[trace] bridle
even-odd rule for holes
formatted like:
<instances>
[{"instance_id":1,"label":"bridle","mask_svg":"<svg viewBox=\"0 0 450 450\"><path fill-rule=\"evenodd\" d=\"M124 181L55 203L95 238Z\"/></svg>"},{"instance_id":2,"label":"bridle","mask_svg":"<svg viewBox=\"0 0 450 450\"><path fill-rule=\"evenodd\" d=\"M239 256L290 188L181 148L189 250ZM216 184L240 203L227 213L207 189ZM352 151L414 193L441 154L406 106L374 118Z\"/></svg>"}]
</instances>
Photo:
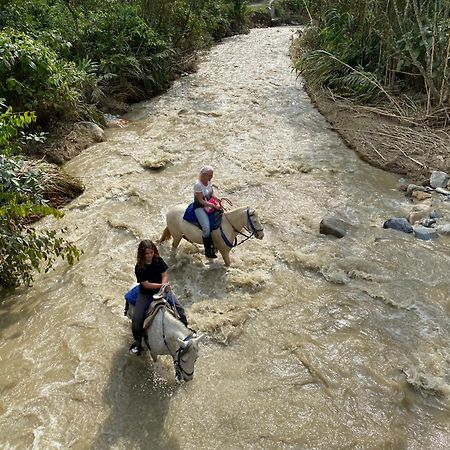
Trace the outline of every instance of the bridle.
<instances>
[{"instance_id":1,"label":"bridle","mask_svg":"<svg viewBox=\"0 0 450 450\"><path fill-rule=\"evenodd\" d=\"M247 208L246 212L247 214L247 224L243 227L247 232L249 234L242 233L239 229L238 231L224 213L224 216L234 231L239 235L245 237L239 243L236 236L234 243L230 242L223 231L222 226L219 227L220 229L221 236L227 246L231 248L238 246L259 233L265 231L262 229L257 229L251 218L256 213L250 213L250 208Z\"/></svg>"},{"instance_id":2,"label":"bridle","mask_svg":"<svg viewBox=\"0 0 450 450\"><path fill-rule=\"evenodd\" d=\"M164 316L166 312L166 308L164 308L163 313L162 324L163 340L165 345L173 359L176 377L178 381L182 381L183 377L183 373L187 377L192 377L194 372L194 368L192 372L188 372L183 368L181 364L182 360L182 356L188 351L188 347L184 348L180 345L178 349L176 350L175 355L171 352L170 348L167 343L165 333L164 320ZM193 338L193 333L189 333L182 341L187 342Z\"/></svg>"}]
</instances>

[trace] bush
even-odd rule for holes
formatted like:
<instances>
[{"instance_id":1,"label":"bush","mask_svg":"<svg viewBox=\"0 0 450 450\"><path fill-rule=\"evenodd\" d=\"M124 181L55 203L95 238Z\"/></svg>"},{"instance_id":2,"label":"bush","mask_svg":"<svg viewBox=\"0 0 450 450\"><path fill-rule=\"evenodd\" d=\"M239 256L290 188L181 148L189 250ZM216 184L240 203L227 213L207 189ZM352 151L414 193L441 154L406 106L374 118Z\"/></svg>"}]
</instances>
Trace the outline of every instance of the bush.
<instances>
[{"instance_id":1,"label":"bush","mask_svg":"<svg viewBox=\"0 0 450 450\"><path fill-rule=\"evenodd\" d=\"M2 154L0 154L0 285L9 288L13 288L21 284L32 284L34 270L49 270L58 256L66 259L71 265L81 255L80 251L72 244L52 230L39 231L27 225L34 220L51 214L57 217L61 217L62 213L48 206L47 202L43 196L43 187L41 183L43 175L38 169L31 170L24 158L13 155L20 146L20 131L36 118L31 114L13 114L10 108L0 114L0 138Z\"/></svg>"},{"instance_id":2,"label":"bush","mask_svg":"<svg viewBox=\"0 0 450 450\"><path fill-rule=\"evenodd\" d=\"M0 94L13 109L19 111L34 110L40 120L56 115L76 116L79 105L81 94L80 90L86 74L78 69L73 62L67 62L63 60L50 48L22 32L11 29L5 29L0 32L0 47L2 54L0 61Z\"/></svg>"},{"instance_id":3,"label":"bush","mask_svg":"<svg viewBox=\"0 0 450 450\"><path fill-rule=\"evenodd\" d=\"M138 99L159 92L168 87L168 83L172 52L169 44L139 16L137 6L128 4L117 4L108 11L97 11L91 13L88 21L84 21L80 28L80 33L76 47L80 55L86 55L89 59L98 63L98 73L106 80L105 87L109 92L122 94L129 100Z\"/></svg>"}]
</instances>

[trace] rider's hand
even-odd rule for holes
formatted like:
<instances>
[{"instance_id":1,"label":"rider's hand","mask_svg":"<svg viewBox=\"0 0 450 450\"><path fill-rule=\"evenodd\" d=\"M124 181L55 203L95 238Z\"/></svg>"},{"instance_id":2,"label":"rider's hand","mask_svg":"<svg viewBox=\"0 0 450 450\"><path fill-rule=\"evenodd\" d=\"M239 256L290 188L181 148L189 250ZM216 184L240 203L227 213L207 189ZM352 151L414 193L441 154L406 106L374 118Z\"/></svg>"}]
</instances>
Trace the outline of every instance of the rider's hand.
<instances>
[{"instance_id":1,"label":"rider's hand","mask_svg":"<svg viewBox=\"0 0 450 450\"><path fill-rule=\"evenodd\" d=\"M169 284L167 284L164 290L165 292L169 292L171 289L171 285Z\"/></svg>"}]
</instances>

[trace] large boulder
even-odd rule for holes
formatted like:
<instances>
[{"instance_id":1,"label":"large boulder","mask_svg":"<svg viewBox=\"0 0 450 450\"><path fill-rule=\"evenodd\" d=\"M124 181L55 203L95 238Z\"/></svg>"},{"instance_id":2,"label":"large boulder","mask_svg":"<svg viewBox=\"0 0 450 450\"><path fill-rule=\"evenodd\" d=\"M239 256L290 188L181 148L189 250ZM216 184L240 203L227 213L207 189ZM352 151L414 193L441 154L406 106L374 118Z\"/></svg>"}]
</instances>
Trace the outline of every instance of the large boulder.
<instances>
[{"instance_id":1,"label":"large boulder","mask_svg":"<svg viewBox=\"0 0 450 450\"><path fill-rule=\"evenodd\" d=\"M322 219L320 223L320 233L327 235L332 235L338 238L342 238L346 235L349 228L349 224L340 219L330 216Z\"/></svg>"},{"instance_id":2,"label":"large boulder","mask_svg":"<svg viewBox=\"0 0 450 450\"><path fill-rule=\"evenodd\" d=\"M436 187L442 188L446 188L449 181L450 181L450 177L447 173L440 171L433 171L430 178L430 185L434 188L438 188Z\"/></svg>"},{"instance_id":3,"label":"large boulder","mask_svg":"<svg viewBox=\"0 0 450 450\"><path fill-rule=\"evenodd\" d=\"M387 229L391 229L399 231L406 233L411 233L413 232L413 228L406 218L392 218L384 222L383 227L383 228Z\"/></svg>"}]
</instances>

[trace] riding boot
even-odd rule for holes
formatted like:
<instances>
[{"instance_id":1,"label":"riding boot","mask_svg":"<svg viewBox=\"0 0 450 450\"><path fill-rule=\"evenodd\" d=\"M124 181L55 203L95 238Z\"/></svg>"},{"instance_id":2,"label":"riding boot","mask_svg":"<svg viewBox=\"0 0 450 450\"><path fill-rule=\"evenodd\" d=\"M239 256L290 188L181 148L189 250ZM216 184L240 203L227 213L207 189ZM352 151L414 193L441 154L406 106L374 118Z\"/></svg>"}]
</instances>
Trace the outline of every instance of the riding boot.
<instances>
[{"instance_id":1,"label":"riding boot","mask_svg":"<svg viewBox=\"0 0 450 450\"><path fill-rule=\"evenodd\" d=\"M209 258L217 258L216 254L215 256L213 245L211 236L207 236L209 237L203 238L203 242L205 250L205 256Z\"/></svg>"}]
</instances>

